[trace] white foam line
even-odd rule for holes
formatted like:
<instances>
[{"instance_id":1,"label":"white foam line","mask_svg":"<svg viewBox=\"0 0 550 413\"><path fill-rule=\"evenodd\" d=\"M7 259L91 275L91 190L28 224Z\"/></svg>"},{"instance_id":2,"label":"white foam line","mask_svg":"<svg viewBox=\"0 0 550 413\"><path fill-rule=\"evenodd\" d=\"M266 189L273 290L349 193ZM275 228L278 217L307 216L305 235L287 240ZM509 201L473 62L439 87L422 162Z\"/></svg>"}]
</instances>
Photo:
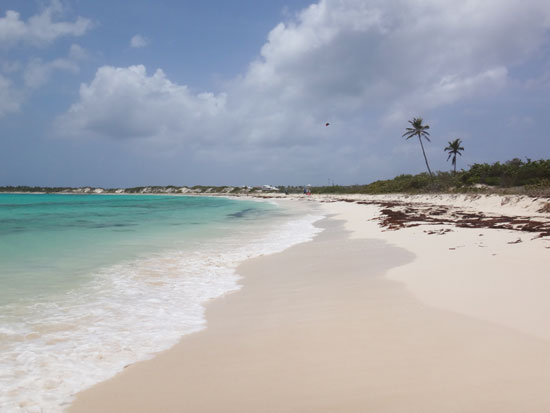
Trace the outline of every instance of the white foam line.
<instances>
[{"instance_id":1,"label":"white foam line","mask_svg":"<svg viewBox=\"0 0 550 413\"><path fill-rule=\"evenodd\" d=\"M0 332L10 339L9 344L0 354L0 412L58 412L68 405L74 394L111 377L129 364L152 357L153 354L173 346L182 336L205 328L204 305L206 301L239 289L236 267L246 259L278 252L297 244L310 240L321 230L312 224L323 217L308 215L300 219L287 222L264 236L258 235L244 243L238 238L212 242L205 248L192 251L172 251L110 267L96 273L93 282L85 288L66 294L56 302L37 303L22 314L20 308L16 318L23 317L23 322L7 324Z\"/></svg>"}]
</instances>

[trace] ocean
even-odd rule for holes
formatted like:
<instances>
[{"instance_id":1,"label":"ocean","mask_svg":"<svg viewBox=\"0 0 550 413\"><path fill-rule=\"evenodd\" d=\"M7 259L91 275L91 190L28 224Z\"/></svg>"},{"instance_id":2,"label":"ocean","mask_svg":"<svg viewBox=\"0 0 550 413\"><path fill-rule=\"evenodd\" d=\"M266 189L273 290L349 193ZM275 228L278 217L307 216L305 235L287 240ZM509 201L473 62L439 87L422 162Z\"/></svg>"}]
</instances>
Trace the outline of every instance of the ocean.
<instances>
[{"instance_id":1,"label":"ocean","mask_svg":"<svg viewBox=\"0 0 550 413\"><path fill-rule=\"evenodd\" d=\"M0 412L58 412L67 407L76 393L112 376L129 364L152 357L156 353L172 346L184 335L206 328L204 304L209 300L239 289L236 266L248 258L281 251L295 244L309 240L319 231L312 223L321 218L308 208L289 207L272 202L215 197L126 195L0 194Z\"/></svg>"}]
</instances>

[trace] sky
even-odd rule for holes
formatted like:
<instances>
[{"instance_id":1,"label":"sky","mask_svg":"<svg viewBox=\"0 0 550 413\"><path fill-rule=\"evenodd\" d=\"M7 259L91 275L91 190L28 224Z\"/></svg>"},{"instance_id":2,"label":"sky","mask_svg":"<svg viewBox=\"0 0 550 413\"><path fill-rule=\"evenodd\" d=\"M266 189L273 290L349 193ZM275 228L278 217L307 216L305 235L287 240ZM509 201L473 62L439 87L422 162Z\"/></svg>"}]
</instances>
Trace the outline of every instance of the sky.
<instances>
[{"instance_id":1,"label":"sky","mask_svg":"<svg viewBox=\"0 0 550 413\"><path fill-rule=\"evenodd\" d=\"M199 1L173 0L0 0L0 185L126 187L148 185L290 185L359 184L426 171L419 142L402 138L409 120L421 116L430 127L431 141L424 144L432 170L451 170L444 148L451 140L461 138L465 151L457 161L459 169L480 162L550 158L550 139L547 124L550 117L550 2L546 0L235 0Z\"/></svg>"}]
</instances>

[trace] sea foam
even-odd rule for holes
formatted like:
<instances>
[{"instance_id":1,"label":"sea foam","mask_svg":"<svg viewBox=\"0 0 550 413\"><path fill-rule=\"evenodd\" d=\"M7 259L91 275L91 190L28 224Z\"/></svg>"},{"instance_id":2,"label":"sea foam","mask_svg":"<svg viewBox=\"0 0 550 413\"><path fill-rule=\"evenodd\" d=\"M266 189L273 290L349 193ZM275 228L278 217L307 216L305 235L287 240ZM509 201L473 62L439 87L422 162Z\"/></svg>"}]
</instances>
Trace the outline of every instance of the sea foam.
<instances>
[{"instance_id":1,"label":"sea foam","mask_svg":"<svg viewBox=\"0 0 550 413\"><path fill-rule=\"evenodd\" d=\"M209 300L239 289L236 267L245 260L257 256L279 252L293 245L310 240L320 229L313 225L321 216L309 215L287 222L263 234L250 233L215 239L193 249L167 251L131 261L121 263L96 271L87 286L69 291L55 298L24 307L7 306L0 316L0 342L6 343L0 355L0 412L58 412L67 407L76 393L111 377L131 363L150 358L156 353L172 346L184 335L199 331L206 327L204 304Z\"/></svg>"}]
</instances>

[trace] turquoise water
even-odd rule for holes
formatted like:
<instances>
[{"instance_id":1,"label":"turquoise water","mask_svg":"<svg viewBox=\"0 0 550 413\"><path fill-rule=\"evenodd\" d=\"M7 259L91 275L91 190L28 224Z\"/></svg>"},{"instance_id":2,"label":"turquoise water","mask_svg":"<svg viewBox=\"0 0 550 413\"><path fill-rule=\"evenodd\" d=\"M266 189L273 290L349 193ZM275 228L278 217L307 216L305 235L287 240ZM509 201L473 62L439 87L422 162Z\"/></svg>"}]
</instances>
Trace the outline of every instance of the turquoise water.
<instances>
[{"instance_id":1,"label":"turquoise water","mask_svg":"<svg viewBox=\"0 0 550 413\"><path fill-rule=\"evenodd\" d=\"M63 411L75 393L114 375L126 365L146 358L175 344L181 336L205 328L204 302L240 288L235 268L245 259L279 251L309 239L318 231L312 224L319 218L310 209L288 208L272 203L214 197L95 195L0 194L0 412Z\"/></svg>"},{"instance_id":2,"label":"turquoise water","mask_svg":"<svg viewBox=\"0 0 550 413\"><path fill-rule=\"evenodd\" d=\"M154 252L169 248L180 248L212 235L223 235L222 231L237 217L243 217L246 213L257 216L273 213L276 209L273 205L266 203L236 201L224 198L196 197L91 195L0 194L0 304L26 298L35 298L37 294L59 293L63 289L73 288L86 281L86 277L92 269L114 263L122 259L134 258L145 252Z\"/></svg>"}]
</instances>

